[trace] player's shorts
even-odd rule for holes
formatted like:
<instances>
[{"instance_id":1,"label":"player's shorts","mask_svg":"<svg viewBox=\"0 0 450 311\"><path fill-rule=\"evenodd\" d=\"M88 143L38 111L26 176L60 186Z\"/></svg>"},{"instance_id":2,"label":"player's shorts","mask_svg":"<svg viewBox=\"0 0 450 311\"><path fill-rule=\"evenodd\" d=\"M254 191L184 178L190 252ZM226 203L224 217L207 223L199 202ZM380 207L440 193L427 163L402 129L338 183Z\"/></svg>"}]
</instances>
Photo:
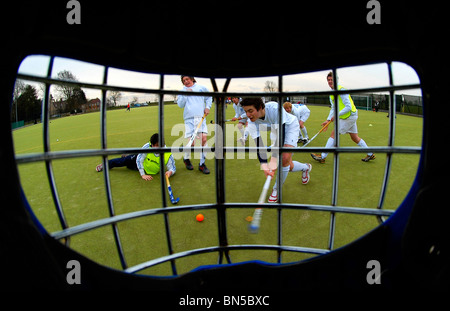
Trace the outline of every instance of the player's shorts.
<instances>
[{"instance_id":1,"label":"player's shorts","mask_svg":"<svg viewBox=\"0 0 450 311\"><path fill-rule=\"evenodd\" d=\"M293 122L290 124L285 124L284 141L284 145L288 144L289 145L296 147L299 136L300 127L298 122L296 121L297 122Z\"/></svg>"},{"instance_id":2,"label":"player's shorts","mask_svg":"<svg viewBox=\"0 0 450 311\"><path fill-rule=\"evenodd\" d=\"M300 118L299 121L306 122L310 115L310 112L311 111L307 110L302 113Z\"/></svg>"},{"instance_id":3,"label":"player's shorts","mask_svg":"<svg viewBox=\"0 0 450 311\"><path fill-rule=\"evenodd\" d=\"M347 118L345 119L339 119L339 134L356 133L358 133L357 126L356 122L358 118L358 116L357 112L355 112Z\"/></svg>"},{"instance_id":4,"label":"player's shorts","mask_svg":"<svg viewBox=\"0 0 450 311\"><path fill-rule=\"evenodd\" d=\"M198 117L196 117L188 119L185 120L185 138L190 138L193 134L198 125L202 118L202 116ZM202 124L199 129L198 133L203 133L208 134L208 132L206 122L206 118L205 118L202 123Z\"/></svg>"}]
</instances>

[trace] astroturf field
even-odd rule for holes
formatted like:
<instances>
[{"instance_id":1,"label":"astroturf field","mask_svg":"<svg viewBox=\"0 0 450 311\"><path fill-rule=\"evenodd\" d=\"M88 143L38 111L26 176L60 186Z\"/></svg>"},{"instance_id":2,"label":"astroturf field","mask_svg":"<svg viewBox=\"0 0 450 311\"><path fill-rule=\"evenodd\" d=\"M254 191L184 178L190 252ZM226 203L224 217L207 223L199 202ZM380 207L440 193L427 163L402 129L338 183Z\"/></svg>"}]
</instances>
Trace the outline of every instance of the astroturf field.
<instances>
[{"instance_id":1,"label":"astroturf field","mask_svg":"<svg viewBox=\"0 0 450 311\"><path fill-rule=\"evenodd\" d=\"M100 157L84 157L72 159L56 160L52 162L59 196L68 225L73 226L109 216L103 173L96 172L95 167L102 161ZM338 205L371 208L377 208L386 161L386 154L376 154L377 158L367 163L361 161L365 153L340 154ZM155 215L117 223L126 261L129 266L167 255L168 251L163 215ZM115 168L110 171L112 197L116 215L130 212L162 207L160 179L157 174L152 181L143 181L138 172L123 168ZM107 111L107 148L142 147L152 134L158 131L158 107L139 107L127 112L123 109ZM283 203L331 204L333 154L329 155L325 164L316 163L308 153L294 153L294 160L312 164L311 179L307 185L301 185L301 172L289 174L283 188ZM51 120L49 126L51 151L100 148L100 113L95 112ZM257 202L265 180L256 155L251 153L225 155L226 202ZM202 211L206 219L200 223L194 218L198 211L179 212L168 214L173 250L177 252L204 247L218 245L217 217L214 208ZM330 219L330 212L282 210L282 244L315 248L327 248ZM210 152L205 163L212 172L207 176L198 171L199 154L192 154L193 171L187 171L179 154L175 155L177 171L170 181L175 197L180 197L179 205L216 203L214 154ZM51 195L44 162L19 165L20 179L27 198L38 219L49 232L61 230ZM253 214L253 209L231 208L226 211L229 244L277 244L277 210L265 209L259 234L248 234L246 217ZM71 237L70 247L99 263L114 268L121 269L111 226L106 226ZM394 154L392 168L384 208L396 209L408 192L417 172L419 155ZM377 217L346 214L337 214L334 249L341 247L367 233L378 225ZM360 137L370 146L387 146L390 120L385 112L359 111L358 128ZM420 146L422 141L422 118L397 114L395 146ZM16 154L42 152L42 124L16 129L13 133ZM165 134L167 146L181 145L184 126L181 109L176 105L165 105ZM201 265L217 264L217 252L176 259L178 274L187 272ZM277 251L238 250L230 252L231 259L235 262L257 259L272 262L277 260ZM311 115L306 124L310 138L318 132L329 111L328 107L310 105ZM225 131L227 146L241 146L236 140L240 135L234 123L228 123ZM164 263L141 272L153 275L171 275L170 263ZM288 262L309 258L314 255L283 252L281 261ZM318 136L308 147L324 146L331 132L331 128ZM341 146L357 147L347 135L340 135ZM209 147L214 143L213 125L210 125ZM235 116L231 106L226 109L226 119ZM208 125L214 117L214 105L207 119Z\"/></svg>"}]
</instances>

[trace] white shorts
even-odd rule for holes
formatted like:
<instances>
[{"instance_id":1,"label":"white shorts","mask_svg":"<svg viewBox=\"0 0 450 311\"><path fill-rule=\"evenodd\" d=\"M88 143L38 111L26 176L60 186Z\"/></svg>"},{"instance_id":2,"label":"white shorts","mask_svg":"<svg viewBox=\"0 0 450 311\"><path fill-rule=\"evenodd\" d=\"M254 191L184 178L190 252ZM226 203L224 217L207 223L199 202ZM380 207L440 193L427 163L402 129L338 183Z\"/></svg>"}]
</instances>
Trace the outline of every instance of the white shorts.
<instances>
[{"instance_id":1,"label":"white shorts","mask_svg":"<svg viewBox=\"0 0 450 311\"><path fill-rule=\"evenodd\" d=\"M286 145L287 144L295 147L297 144L300 128L299 123L296 121L285 125L284 142L283 144ZM271 131L270 136L271 141L277 140L278 134L277 129L272 129L271 124L259 124L257 127L254 123L250 122L247 128L251 136L255 139L260 136L260 131Z\"/></svg>"},{"instance_id":2,"label":"white shorts","mask_svg":"<svg viewBox=\"0 0 450 311\"><path fill-rule=\"evenodd\" d=\"M202 118L202 116L198 117L196 117L185 120L185 138L190 138L193 134ZM203 133L208 134L208 132L206 122L206 118L205 118L202 123L198 131L198 133Z\"/></svg>"},{"instance_id":3,"label":"white shorts","mask_svg":"<svg viewBox=\"0 0 450 311\"><path fill-rule=\"evenodd\" d=\"M348 117L347 119L339 119L339 134L356 133L358 133L357 126L356 122L358 118L358 116L357 112Z\"/></svg>"},{"instance_id":4,"label":"white shorts","mask_svg":"<svg viewBox=\"0 0 450 311\"><path fill-rule=\"evenodd\" d=\"M310 111L305 111L301 116L299 120L299 121L306 122L310 115Z\"/></svg>"},{"instance_id":5,"label":"white shorts","mask_svg":"<svg viewBox=\"0 0 450 311\"><path fill-rule=\"evenodd\" d=\"M290 124L286 124L285 127L285 134L284 145L288 144L289 145L296 147L297 146L297 142L299 137L299 133L300 129L299 122L295 121Z\"/></svg>"}]
</instances>

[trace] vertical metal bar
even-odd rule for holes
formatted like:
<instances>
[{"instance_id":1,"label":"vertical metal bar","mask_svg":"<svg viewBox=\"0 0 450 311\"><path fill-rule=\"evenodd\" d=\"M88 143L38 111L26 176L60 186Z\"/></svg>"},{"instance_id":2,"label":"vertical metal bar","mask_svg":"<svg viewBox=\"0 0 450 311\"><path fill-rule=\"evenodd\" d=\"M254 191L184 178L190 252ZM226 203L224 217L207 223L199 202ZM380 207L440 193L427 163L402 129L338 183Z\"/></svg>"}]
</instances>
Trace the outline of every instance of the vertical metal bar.
<instances>
[{"instance_id":1,"label":"vertical metal bar","mask_svg":"<svg viewBox=\"0 0 450 311\"><path fill-rule=\"evenodd\" d=\"M52 196L55 206L59 221L63 230L68 227L59 197L54 176L51 160L46 160L45 162L47 174L50 186ZM50 84L46 83L42 108L43 120L43 145L44 153L50 152L49 127L49 109L48 109L50 102ZM49 62L47 73L47 78L51 78L54 60L54 56L51 56ZM65 245L69 247L70 241L70 237L65 238Z\"/></svg>"},{"instance_id":2,"label":"vertical metal bar","mask_svg":"<svg viewBox=\"0 0 450 311\"><path fill-rule=\"evenodd\" d=\"M217 157L216 155L215 160L215 170L216 192L217 213L218 229L219 246L224 247L228 246L228 244L226 214L226 209L224 205L226 198L225 193L225 156ZM224 133L225 119L225 107L223 97L216 96L216 107L215 112L216 126L222 127L220 131L216 131L215 142L216 149L223 147L225 142L225 138L224 135L218 135L217 132ZM222 264L224 255L228 263L231 263L228 250L223 251L219 251L218 263ZM211 77L211 82L214 92L218 92L218 88L215 79ZM222 92L226 92L231 79L227 79Z\"/></svg>"},{"instance_id":3,"label":"vertical metal bar","mask_svg":"<svg viewBox=\"0 0 450 311\"><path fill-rule=\"evenodd\" d=\"M160 92L159 97L159 101L158 105L159 109L159 146L164 147L165 138L164 131L164 94ZM166 188L165 173L164 152L160 152L160 169L161 191L163 207L165 208L168 206L167 203ZM173 255L173 247L171 239L171 234L169 220L169 216L166 212L163 215L167 243L169 255ZM177 275L177 272L175 260L170 261L173 275ZM162 90L164 89L164 75L160 73L160 82L159 89Z\"/></svg>"},{"instance_id":4,"label":"vertical metal bar","mask_svg":"<svg viewBox=\"0 0 450 311\"><path fill-rule=\"evenodd\" d=\"M334 94L334 106L333 104L334 112L335 131L334 136L334 144L337 149L339 146L339 106L338 93L336 92L338 89L338 79L337 72L336 68L333 68L333 84L335 93ZM335 150L334 155L333 177L331 206L337 206L338 192L339 168L339 152ZM329 235L328 248L329 250L333 249L334 244L335 232L335 228L336 216L334 212L330 212L330 222Z\"/></svg>"},{"instance_id":5,"label":"vertical metal bar","mask_svg":"<svg viewBox=\"0 0 450 311\"><path fill-rule=\"evenodd\" d=\"M389 129L388 146L390 147L394 146L395 134L396 105L395 96L395 92L392 90L390 90L389 103ZM386 160L385 171L383 180L381 188L379 202L377 208L382 209L383 207L388 185L389 179L392 163L392 153L386 153ZM390 62L386 65L388 65L389 80L389 84L391 87L394 85L393 80L392 66L392 62ZM381 223L385 220L383 216L377 216L378 221Z\"/></svg>"},{"instance_id":6,"label":"vertical metal bar","mask_svg":"<svg viewBox=\"0 0 450 311\"><path fill-rule=\"evenodd\" d=\"M106 196L107 198L108 209L110 217L115 216L109 175L109 167L108 162L107 155L103 155L103 168L104 175ZM106 116L107 105L106 102L106 95L107 91L103 89L102 91L101 114L101 147L104 151L107 147L107 139ZM118 230L117 224L113 222L112 226L113 234L115 241L121 265L123 269L127 269L127 264L125 258ZM107 85L108 68L106 65L104 68L103 81L103 85Z\"/></svg>"},{"instance_id":7,"label":"vertical metal bar","mask_svg":"<svg viewBox=\"0 0 450 311\"><path fill-rule=\"evenodd\" d=\"M277 243L280 247L282 243L282 189L282 182L281 184L283 167L282 164L282 150L278 149L278 156L277 185L278 201L278 210L277 227ZM283 88L283 84L282 75L278 75L278 85L279 95L278 99L279 103L278 120L279 128L277 140L278 140L278 147L283 149L284 143L283 137L285 136L282 117L283 113L282 92ZM281 264L281 255L282 251L278 249L277 256L277 262Z\"/></svg>"}]
</instances>

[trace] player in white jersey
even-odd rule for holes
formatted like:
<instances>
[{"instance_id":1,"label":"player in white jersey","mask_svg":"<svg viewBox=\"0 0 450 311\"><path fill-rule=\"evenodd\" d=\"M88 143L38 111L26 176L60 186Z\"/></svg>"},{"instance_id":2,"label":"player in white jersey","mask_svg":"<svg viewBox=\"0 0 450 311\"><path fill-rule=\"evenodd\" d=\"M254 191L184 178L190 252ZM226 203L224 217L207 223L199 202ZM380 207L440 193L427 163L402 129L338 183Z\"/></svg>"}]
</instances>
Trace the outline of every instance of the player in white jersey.
<instances>
[{"instance_id":1,"label":"player in white jersey","mask_svg":"<svg viewBox=\"0 0 450 311\"><path fill-rule=\"evenodd\" d=\"M190 138L193 134L204 114L208 116L212 105L212 96L194 96L178 95L177 100L177 104L180 108L184 108L183 116L185 124L185 138ZM184 86L182 91L200 92L208 92L207 88L198 84L193 76L181 76L181 80ZM201 143L203 147L207 147L207 135L208 133L206 123L206 117L203 121L198 133L200 133ZM209 169L205 166L206 151L202 151L199 166L199 170L206 174L210 173ZM192 170L193 167L190 161L191 153L190 151L186 151L184 157L184 162L188 170ZM195 146L193 142L191 146Z\"/></svg>"},{"instance_id":2,"label":"player in white jersey","mask_svg":"<svg viewBox=\"0 0 450 311\"><path fill-rule=\"evenodd\" d=\"M263 147L262 139L260 138L259 127L270 125L272 131L277 131L279 128L279 122L278 118L279 106L278 102L269 102L264 104L261 98L246 98L241 101L241 105L245 111L249 121L248 129L251 135L255 140L257 147ZM302 171L302 184L308 184L310 177L310 172L312 168L310 163L305 164L292 160L293 153L284 152L282 155L282 163L281 184L283 185L289 172ZM294 116L289 114L282 108L282 125L284 129L283 147L294 147L297 143L299 131L299 124L297 120ZM276 170L278 161L275 154L273 153L269 164L266 154L258 150L258 157L263 171L266 177L269 175L273 177ZM268 202L274 202L278 201L277 186L278 179L274 186ZM276 142L276 146L281 145Z\"/></svg>"},{"instance_id":3,"label":"player in white jersey","mask_svg":"<svg viewBox=\"0 0 450 311\"><path fill-rule=\"evenodd\" d=\"M241 98L233 97L232 96L231 100L233 103L233 107L235 111L235 116L230 120L234 122L238 120L239 121L238 126L238 128L242 136L237 140L240 141L242 145L245 145L245 141L247 140L248 136L248 130L244 129L247 122L247 118L244 110L240 104Z\"/></svg>"},{"instance_id":4,"label":"player in white jersey","mask_svg":"<svg viewBox=\"0 0 450 311\"><path fill-rule=\"evenodd\" d=\"M308 135L307 130L304 124L306 122L310 115L310 111L305 104L293 104L289 102L285 102L283 105L284 108L287 112L292 114L297 117L300 127L300 131L299 135L303 136L300 138L298 142L303 142L303 145L307 143L309 139Z\"/></svg>"}]
</instances>

